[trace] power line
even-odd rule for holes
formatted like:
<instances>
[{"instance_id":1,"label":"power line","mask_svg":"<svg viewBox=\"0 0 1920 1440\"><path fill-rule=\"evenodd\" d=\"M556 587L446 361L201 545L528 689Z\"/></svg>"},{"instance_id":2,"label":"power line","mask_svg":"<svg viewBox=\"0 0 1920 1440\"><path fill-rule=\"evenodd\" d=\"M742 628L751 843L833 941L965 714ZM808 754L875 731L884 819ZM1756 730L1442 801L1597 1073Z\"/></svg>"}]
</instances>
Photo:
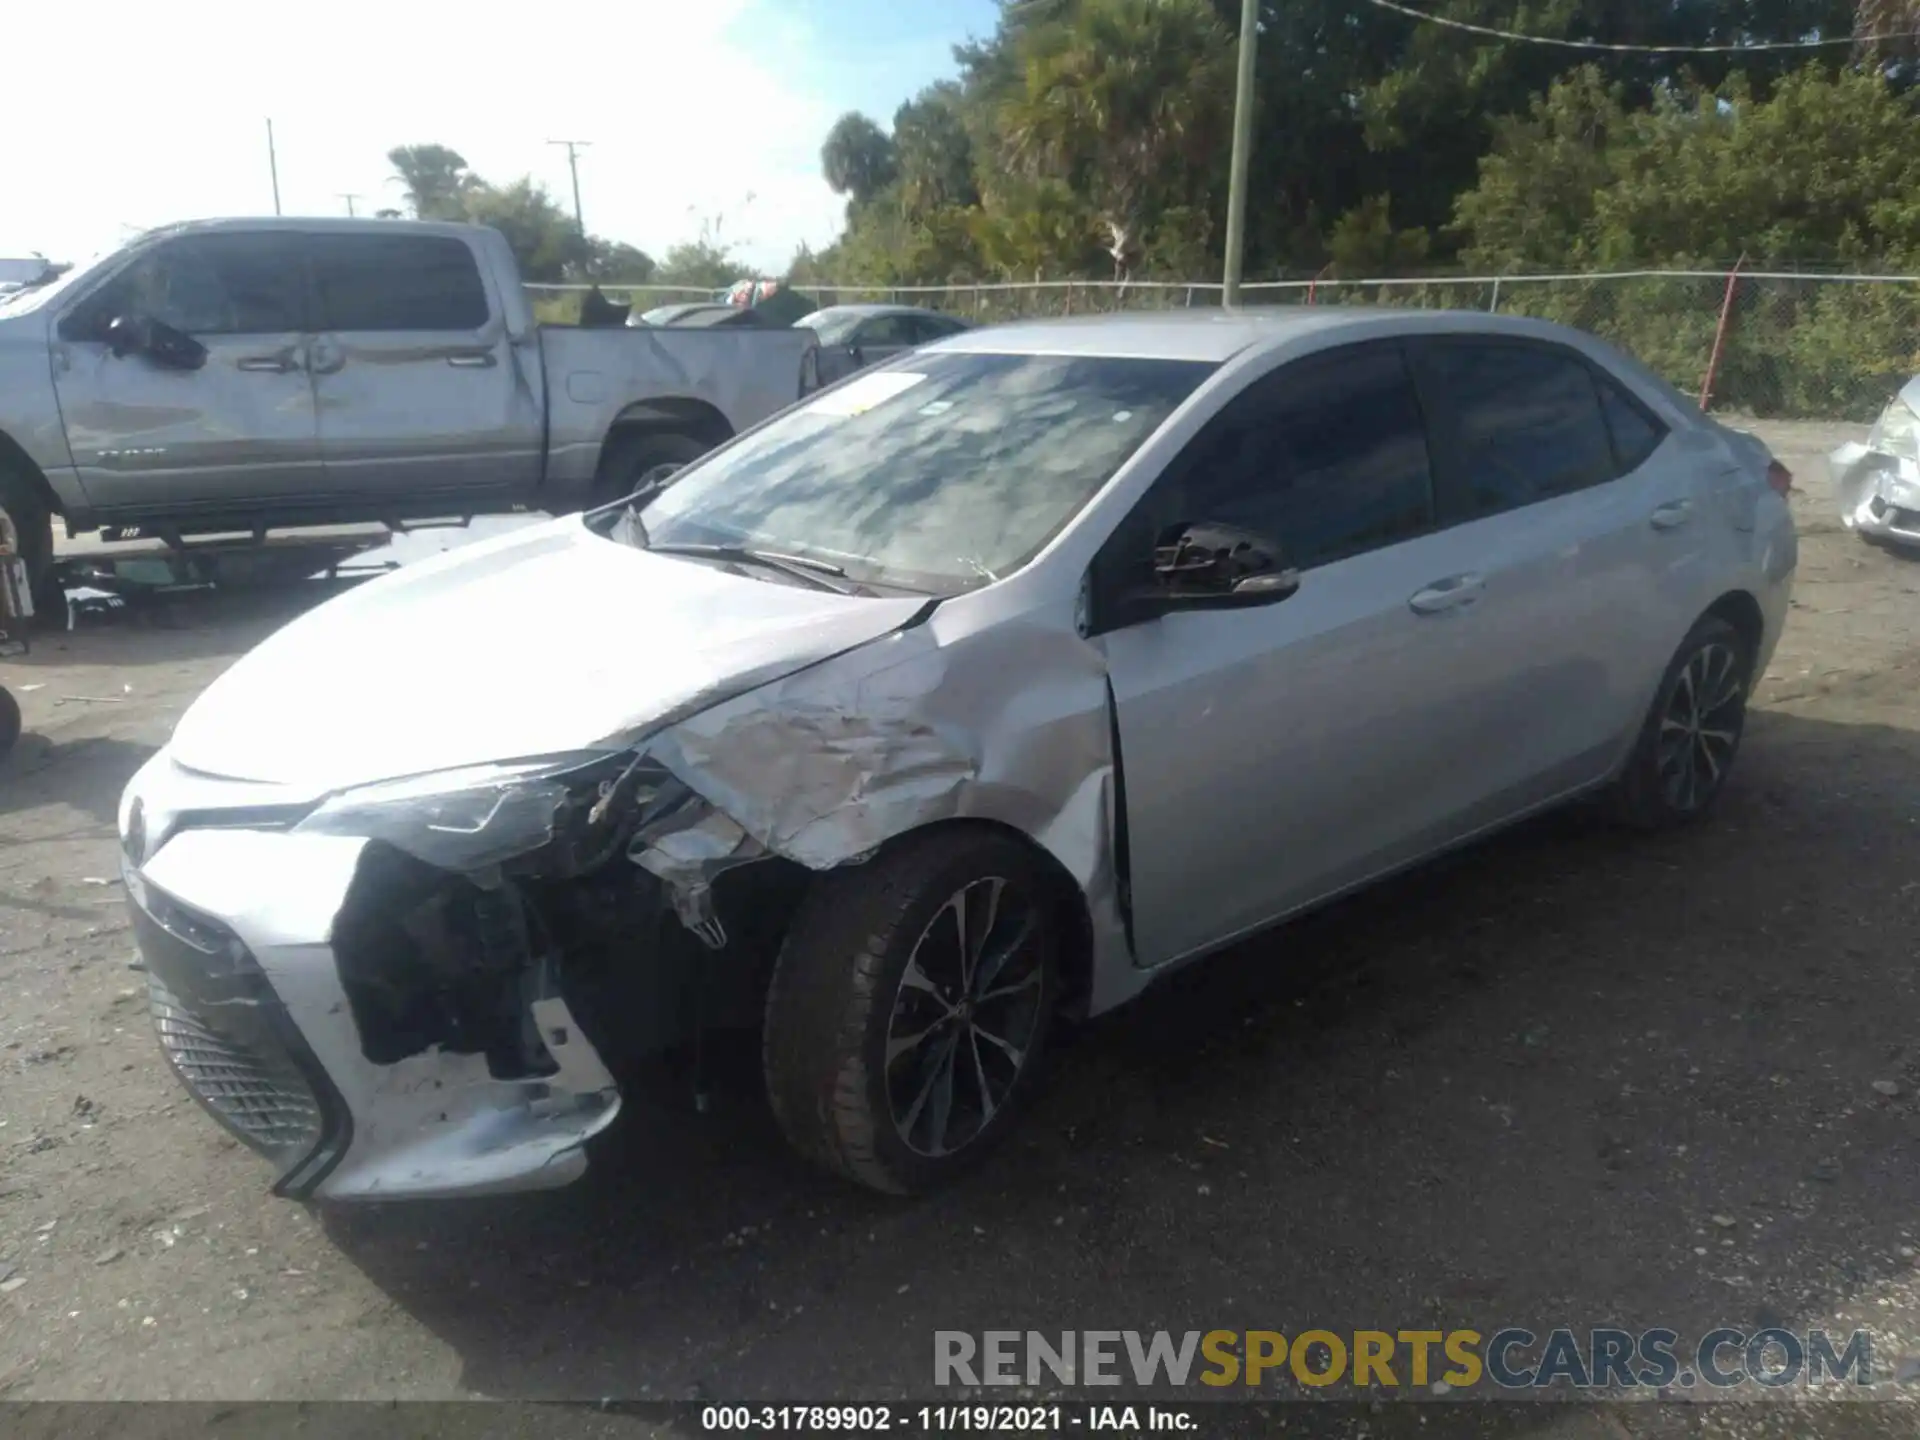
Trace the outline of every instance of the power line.
<instances>
[{"instance_id":1,"label":"power line","mask_svg":"<svg viewBox=\"0 0 1920 1440\"><path fill-rule=\"evenodd\" d=\"M1437 15L1389 0L1366 0L1375 7L1423 22L1485 38L1583 51L1648 55L1728 54L1759 52L1799 51L1920 38L1920 31L1913 30L1870 35L1712 45L1653 45L1599 42L1514 32Z\"/></svg>"}]
</instances>

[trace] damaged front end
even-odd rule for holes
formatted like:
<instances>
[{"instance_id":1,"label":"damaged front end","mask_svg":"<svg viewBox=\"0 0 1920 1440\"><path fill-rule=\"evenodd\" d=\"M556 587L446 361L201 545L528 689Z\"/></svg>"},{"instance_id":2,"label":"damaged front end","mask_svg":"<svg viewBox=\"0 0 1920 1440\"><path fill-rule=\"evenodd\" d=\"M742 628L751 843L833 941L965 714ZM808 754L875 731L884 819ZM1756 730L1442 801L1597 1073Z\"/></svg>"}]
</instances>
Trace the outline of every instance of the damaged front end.
<instances>
[{"instance_id":1,"label":"damaged front end","mask_svg":"<svg viewBox=\"0 0 1920 1440\"><path fill-rule=\"evenodd\" d=\"M567 1184L585 1169L584 1142L612 1122L621 1098L608 1063L665 1048L723 1017L728 993L752 982L714 903L714 884L735 867L766 856L759 846L641 753L629 749L477 767L344 791L296 818L250 817L246 827L180 825L149 837L136 810L126 872L163 1049L189 1090L235 1135L277 1163L280 1193L336 1199L489 1193Z\"/></svg>"},{"instance_id":2,"label":"damaged front end","mask_svg":"<svg viewBox=\"0 0 1920 1440\"><path fill-rule=\"evenodd\" d=\"M1864 444L1848 443L1831 452L1829 463L1844 526L1877 541L1920 546L1920 381L1912 381L1883 411Z\"/></svg>"}]
</instances>

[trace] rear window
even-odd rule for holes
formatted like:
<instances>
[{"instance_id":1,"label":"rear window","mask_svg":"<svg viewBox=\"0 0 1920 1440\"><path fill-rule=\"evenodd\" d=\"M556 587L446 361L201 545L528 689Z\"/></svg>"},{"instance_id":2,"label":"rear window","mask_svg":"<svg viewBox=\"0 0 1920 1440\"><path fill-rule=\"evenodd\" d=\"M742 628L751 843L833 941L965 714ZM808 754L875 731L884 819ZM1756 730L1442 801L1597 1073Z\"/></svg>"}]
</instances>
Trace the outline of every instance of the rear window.
<instances>
[{"instance_id":1,"label":"rear window","mask_svg":"<svg viewBox=\"0 0 1920 1440\"><path fill-rule=\"evenodd\" d=\"M1470 516L1488 516L1560 496L1612 480L1617 473L1611 432L1603 415L1593 373L1580 358L1551 346L1451 339L1433 343L1427 351L1429 370L1454 438Z\"/></svg>"},{"instance_id":2,"label":"rear window","mask_svg":"<svg viewBox=\"0 0 1920 1440\"><path fill-rule=\"evenodd\" d=\"M338 235L319 234L310 238L314 272L325 329L343 332L418 331L476 331L487 323L489 312L485 290L474 255L465 242L448 236L354 234Z\"/></svg>"},{"instance_id":3,"label":"rear window","mask_svg":"<svg viewBox=\"0 0 1920 1440\"><path fill-rule=\"evenodd\" d=\"M1623 475L1639 467L1654 453L1668 432L1666 427L1650 415L1644 407L1630 397L1617 384L1602 376L1595 376L1601 405L1611 435L1619 473Z\"/></svg>"}]
</instances>

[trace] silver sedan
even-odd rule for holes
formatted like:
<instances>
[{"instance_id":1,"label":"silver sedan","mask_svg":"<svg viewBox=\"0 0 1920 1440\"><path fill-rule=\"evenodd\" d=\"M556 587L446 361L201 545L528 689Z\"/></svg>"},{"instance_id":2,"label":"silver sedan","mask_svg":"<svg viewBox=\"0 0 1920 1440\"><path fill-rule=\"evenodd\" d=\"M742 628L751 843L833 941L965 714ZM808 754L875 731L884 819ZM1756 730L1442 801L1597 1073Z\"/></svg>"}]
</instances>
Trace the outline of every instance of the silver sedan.
<instances>
[{"instance_id":1,"label":"silver sedan","mask_svg":"<svg viewBox=\"0 0 1920 1440\"><path fill-rule=\"evenodd\" d=\"M119 816L129 893L163 1046L183 1081L217 1118L272 1160L281 1193L344 1200L555 1186L582 1172L587 1141L614 1120L630 1061L732 1023L759 1029L771 1110L799 1152L853 1180L896 1193L937 1185L992 1147L1029 1097L1055 1021L1151 997L1156 980L1248 934L1542 809L1593 793L1630 826L1672 827L1708 811L1736 759L1748 692L1779 640L1797 556L1784 471L1756 439L1725 429L1631 359L1574 330L1489 316L1331 309L1046 321L959 334L827 389L616 507L516 532L372 582L290 624L216 681L127 790Z\"/></svg>"}]
</instances>

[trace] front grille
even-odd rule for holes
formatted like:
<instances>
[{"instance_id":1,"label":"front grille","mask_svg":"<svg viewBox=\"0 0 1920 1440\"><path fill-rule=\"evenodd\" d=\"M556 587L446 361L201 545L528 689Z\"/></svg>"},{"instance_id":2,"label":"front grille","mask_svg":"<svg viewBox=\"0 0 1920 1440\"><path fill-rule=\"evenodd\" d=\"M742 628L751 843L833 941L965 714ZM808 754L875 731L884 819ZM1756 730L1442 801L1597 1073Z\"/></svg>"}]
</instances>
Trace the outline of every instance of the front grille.
<instances>
[{"instance_id":1,"label":"front grille","mask_svg":"<svg viewBox=\"0 0 1920 1440\"><path fill-rule=\"evenodd\" d=\"M193 1095L242 1140L267 1155L294 1159L312 1150L322 1137L323 1121L319 1101L289 1056L222 1034L183 1006L158 979L150 976L150 1008L158 1035L169 1060Z\"/></svg>"}]
</instances>

